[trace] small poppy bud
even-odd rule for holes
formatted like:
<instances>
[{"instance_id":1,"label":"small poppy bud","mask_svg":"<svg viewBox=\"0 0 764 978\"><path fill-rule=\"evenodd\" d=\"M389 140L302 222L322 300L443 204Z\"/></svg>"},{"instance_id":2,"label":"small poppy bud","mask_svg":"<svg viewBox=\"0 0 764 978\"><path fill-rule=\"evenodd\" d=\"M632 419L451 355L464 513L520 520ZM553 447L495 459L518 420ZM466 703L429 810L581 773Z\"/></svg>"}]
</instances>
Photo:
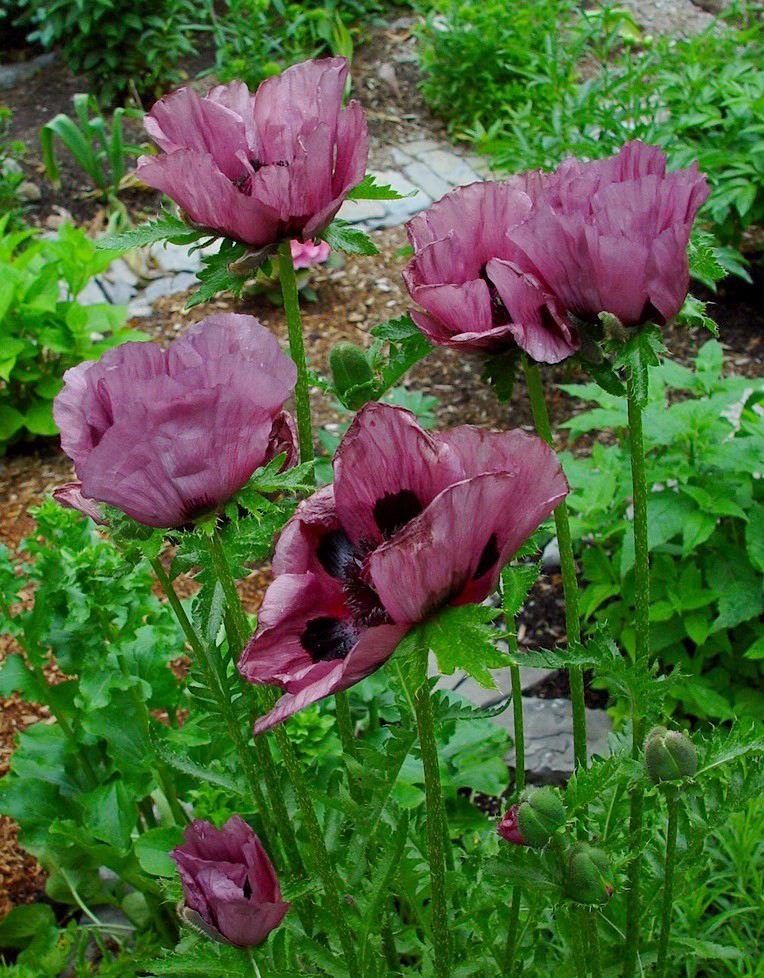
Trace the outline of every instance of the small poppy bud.
<instances>
[{"instance_id":1,"label":"small poppy bud","mask_svg":"<svg viewBox=\"0 0 764 978\"><path fill-rule=\"evenodd\" d=\"M527 844L520 831L518 825L518 817L519 805L515 804L509 808L500 821L497 826L497 833L506 841L516 845L525 845Z\"/></svg>"},{"instance_id":2,"label":"small poppy bud","mask_svg":"<svg viewBox=\"0 0 764 978\"><path fill-rule=\"evenodd\" d=\"M330 351L330 367L335 390L342 401L353 410L359 408L370 399L373 371L366 355L361 348L349 342L341 342Z\"/></svg>"},{"instance_id":3,"label":"small poppy bud","mask_svg":"<svg viewBox=\"0 0 764 978\"><path fill-rule=\"evenodd\" d=\"M552 787L527 790L521 801L517 817L519 830L525 844L535 848L542 848L548 843L553 834L565 824L566 814L564 806L558 792Z\"/></svg>"},{"instance_id":4,"label":"small poppy bud","mask_svg":"<svg viewBox=\"0 0 764 978\"><path fill-rule=\"evenodd\" d=\"M669 781L678 781L685 777L691 777L697 772L698 762L696 750L691 740L683 733L676 730L670 731L662 726L657 726L649 732L645 744L645 758L648 774L654 784Z\"/></svg>"},{"instance_id":5,"label":"small poppy bud","mask_svg":"<svg viewBox=\"0 0 764 978\"><path fill-rule=\"evenodd\" d=\"M565 887L569 897L578 903L587 904L604 904L612 894L613 890L611 869L607 855L602 850L592 847L587 843L581 842L574 845L568 853Z\"/></svg>"}]
</instances>

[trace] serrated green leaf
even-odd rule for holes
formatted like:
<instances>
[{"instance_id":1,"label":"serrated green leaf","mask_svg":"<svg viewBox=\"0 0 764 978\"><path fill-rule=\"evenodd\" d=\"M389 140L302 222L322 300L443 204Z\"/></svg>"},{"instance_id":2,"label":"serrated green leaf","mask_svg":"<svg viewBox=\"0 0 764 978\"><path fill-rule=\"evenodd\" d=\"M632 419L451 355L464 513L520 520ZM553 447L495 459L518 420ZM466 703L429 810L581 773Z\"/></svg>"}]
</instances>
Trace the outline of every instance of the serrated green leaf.
<instances>
[{"instance_id":1,"label":"serrated green leaf","mask_svg":"<svg viewBox=\"0 0 764 978\"><path fill-rule=\"evenodd\" d=\"M510 663L507 655L496 647L497 631L491 623L500 614L500 610L481 605L468 604L457 607L446 607L420 627L422 641L436 656L439 668L443 674L450 675L458 669L463 670L485 688L495 689L496 685L490 670L506 667Z\"/></svg>"},{"instance_id":2,"label":"serrated green leaf","mask_svg":"<svg viewBox=\"0 0 764 978\"><path fill-rule=\"evenodd\" d=\"M379 250L367 234L359 228L354 227L346 221L336 218L324 232L322 237L332 248L348 254L369 256L378 254Z\"/></svg>"},{"instance_id":3,"label":"serrated green leaf","mask_svg":"<svg viewBox=\"0 0 764 978\"><path fill-rule=\"evenodd\" d=\"M541 570L541 563L529 564L509 565L504 568L501 575L501 589L504 613L507 619L508 627L511 627L511 622L521 609L537 580Z\"/></svg>"},{"instance_id":4,"label":"serrated green leaf","mask_svg":"<svg viewBox=\"0 0 764 978\"><path fill-rule=\"evenodd\" d=\"M210 232L192 228L181 219L164 209L159 216L136 228L105 235L96 242L97 249L112 249L121 251L165 241L175 244L188 244L203 238L211 238Z\"/></svg>"},{"instance_id":5,"label":"serrated green leaf","mask_svg":"<svg viewBox=\"0 0 764 978\"><path fill-rule=\"evenodd\" d=\"M231 269L231 265L245 255L246 247L242 244L225 239L218 253L202 257L203 268L196 274L202 286L188 299L186 310L211 300L219 293L227 291L238 297L252 273L239 274Z\"/></svg>"},{"instance_id":6,"label":"serrated green leaf","mask_svg":"<svg viewBox=\"0 0 764 978\"><path fill-rule=\"evenodd\" d=\"M373 173L367 173L361 183L351 190L347 195L347 199L352 200L398 200L415 196L417 192L416 190L406 193L401 193L395 190L388 184L378 184Z\"/></svg>"}]
</instances>

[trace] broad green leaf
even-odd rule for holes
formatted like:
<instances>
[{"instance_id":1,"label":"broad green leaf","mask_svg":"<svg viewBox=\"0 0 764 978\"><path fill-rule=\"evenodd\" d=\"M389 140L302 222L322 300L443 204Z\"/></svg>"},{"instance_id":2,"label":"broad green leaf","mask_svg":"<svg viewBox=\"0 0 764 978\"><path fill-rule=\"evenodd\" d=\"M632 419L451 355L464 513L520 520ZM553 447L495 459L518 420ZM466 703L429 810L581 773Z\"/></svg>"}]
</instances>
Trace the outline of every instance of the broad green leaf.
<instances>
[{"instance_id":1,"label":"broad green leaf","mask_svg":"<svg viewBox=\"0 0 764 978\"><path fill-rule=\"evenodd\" d=\"M759 571L764 572L764 506L760 503L751 510L745 533L746 547L750 561Z\"/></svg>"},{"instance_id":2,"label":"broad green leaf","mask_svg":"<svg viewBox=\"0 0 764 978\"><path fill-rule=\"evenodd\" d=\"M47 436L58 434L58 429L53 418L52 409L52 402L36 397L26 409L24 416L24 423L28 430L35 434Z\"/></svg>"},{"instance_id":3,"label":"broad green leaf","mask_svg":"<svg viewBox=\"0 0 764 978\"><path fill-rule=\"evenodd\" d=\"M170 856L171 850L181 843L183 838L182 828L178 826L151 829L139 835L134 844L134 852L142 869L151 876L171 878L177 876L177 866Z\"/></svg>"},{"instance_id":4,"label":"broad green leaf","mask_svg":"<svg viewBox=\"0 0 764 978\"><path fill-rule=\"evenodd\" d=\"M87 794L80 795L78 801L82 806L84 814L84 823L95 838L126 853L130 845L131 834L135 826L137 818L136 800L120 779L107 784L102 785Z\"/></svg>"},{"instance_id":5,"label":"broad green leaf","mask_svg":"<svg viewBox=\"0 0 764 978\"><path fill-rule=\"evenodd\" d=\"M57 924L53 909L50 905L43 903L15 906L0 922L0 948L11 948L18 949L26 947L39 935L46 931L51 930L57 931Z\"/></svg>"},{"instance_id":6,"label":"broad green leaf","mask_svg":"<svg viewBox=\"0 0 764 978\"><path fill-rule=\"evenodd\" d=\"M17 409L5 404L0 404L0 443L6 442L24 426L24 417Z\"/></svg>"}]
</instances>

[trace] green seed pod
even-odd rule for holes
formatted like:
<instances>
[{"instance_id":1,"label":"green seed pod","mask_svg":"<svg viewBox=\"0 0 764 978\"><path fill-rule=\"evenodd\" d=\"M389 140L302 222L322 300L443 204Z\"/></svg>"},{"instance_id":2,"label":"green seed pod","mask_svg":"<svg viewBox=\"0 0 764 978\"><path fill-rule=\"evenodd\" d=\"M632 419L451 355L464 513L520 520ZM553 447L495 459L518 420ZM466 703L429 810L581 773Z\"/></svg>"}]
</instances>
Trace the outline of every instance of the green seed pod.
<instances>
[{"instance_id":1,"label":"green seed pod","mask_svg":"<svg viewBox=\"0 0 764 978\"><path fill-rule=\"evenodd\" d=\"M529 847L542 848L548 843L552 835L565 824L566 814L564 806L558 792L549 786L538 789L532 789L525 792L518 811L518 827L524 841Z\"/></svg>"},{"instance_id":2,"label":"green seed pod","mask_svg":"<svg viewBox=\"0 0 764 978\"><path fill-rule=\"evenodd\" d=\"M648 773L653 783L678 781L686 777L691 777L697 772L698 762L696 750L691 740L684 733L675 730L671 731L664 727L658 726L649 731L645 744L645 761Z\"/></svg>"},{"instance_id":3,"label":"green seed pod","mask_svg":"<svg viewBox=\"0 0 764 978\"><path fill-rule=\"evenodd\" d=\"M612 876L608 857L602 850L595 848L584 842L575 844L568 852L565 882L565 888L569 897L576 902L589 905L605 904L613 893Z\"/></svg>"},{"instance_id":4,"label":"green seed pod","mask_svg":"<svg viewBox=\"0 0 764 978\"><path fill-rule=\"evenodd\" d=\"M335 390L342 401L350 408L360 407L370 399L373 376L372 368L363 350L350 342L341 342L331 349L329 361Z\"/></svg>"}]
</instances>

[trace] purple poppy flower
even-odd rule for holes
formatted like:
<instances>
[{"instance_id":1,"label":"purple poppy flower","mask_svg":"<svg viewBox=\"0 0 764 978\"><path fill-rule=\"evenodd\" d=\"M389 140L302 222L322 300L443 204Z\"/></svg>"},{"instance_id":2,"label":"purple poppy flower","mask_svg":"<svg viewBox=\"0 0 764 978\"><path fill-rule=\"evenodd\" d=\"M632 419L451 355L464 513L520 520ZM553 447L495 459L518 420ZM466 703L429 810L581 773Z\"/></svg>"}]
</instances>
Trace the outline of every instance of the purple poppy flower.
<instances>
[{"instance_id":1,"label":"purple poppy flower","mask_svg":"<svg viewBox=\"0 0 764 978\"><path fill-rule=\"evenodd\" d=\"M535 360L554 363L568 357L579 348L578 337L565 316L562 308L532 274L525 273L511 264L512 247L507 233L529 219L536 195L542 193L543 177L535 173L507 181L477 183L452 191L426 211L414 217L406 228L415 253L402 275L411 296L425 311L413 310L411 314L418 327L433 343L473 352L495 353L518 345Z\"/></svg>"},{"instance_id":2,"label":"purple poppy flower","mask_svg":"<svg viewBox=\"0 0 764 978\"><path fill-rule=\"evenodd\" d=\"M282 900L280 887L273 867L260 841L248 824L238 816L232 816L220 830L206 821L194 820L184 831L184 842L173 850L171 855L178 867L185 898L185 915L217 940L242 947L259 946L282 921L290 905Z\"/></svg>"},{"instance_id":3,"label":"purple poppy flower","mask_svg":"<svg viewBox=\"0 0 764 978\"><path fill-rule=\"evenodd\" d=\"M271 245L285 238L314 239L330 224L348 193L364 177L368 154L368 133L360 103L353 101L341 108L349 64L343 57L303 62L263 82L253 96L242 81L216 87L202 98L192 88L183 88L160 99L146 117L145 128L164 153L138 159L138 176L143 182L166 193L194 223L257 248Z\"/></svg>"},{"instance_id":4,"label":"purple poppy flower","mask_svg":"<svg viewBox=\"0 0 764 978\"><path fill-rule=\"evenodd\" d=\"M324 488L302 503L280 536L273 559L274 580L263 599L257 631L243 652L238 668L250 683L277 685L287 691L269 714L256 722L255 733L262 732L319 699L357 683L385 663L408 630L443 605L480 602L494 590L501 568L569 491L556 455L541 439L519 431L491 432L466 425L435 436L423 430L412 413L401 409L370 402L355 417L334 458L335 486Z\"/></svg>"},{"instance_id":5,"label":"purple poppy flower","mask_svg":"<svg viewBox=\"0 0 764 978\"><path fill-rule=\"evenodd\" d=\"M145 525L164 528L180 526L221 506L242 488L256 469L285 450L292 464L296 459L294 422L281 410L296 382L296 368L267 329L251 316L224 313L199 322L164 350L156 343L128 343L107 351L99 361L86 361L64 373L64 387L54 402L54 416L61 433L61 446L73 462L80 483L69 485L59 501L93 516L93 500L115 506Z\"/></svg>"},{"instance_id":6,"label":"purple poppy flower","mask_svg":"<svg viewBox=\"0 0 764 978\"><path fill-rule=\"evenodd\" d=\"M529 219L509 231L511 247L506 260L489 263L488 272L500 291L522 275L531 275L567 314L583 321L594 321L602 311L613 314L626 326L637 326L649 321L661 325L677 315L687 294L689 282L687 247L694 218L709 192L705 176L699 172L696 163L690 169L667 172L666 154L659 148L632 141L611 158L583 163L570 158L546 179Z\"/></svg>"}]
</instances>

